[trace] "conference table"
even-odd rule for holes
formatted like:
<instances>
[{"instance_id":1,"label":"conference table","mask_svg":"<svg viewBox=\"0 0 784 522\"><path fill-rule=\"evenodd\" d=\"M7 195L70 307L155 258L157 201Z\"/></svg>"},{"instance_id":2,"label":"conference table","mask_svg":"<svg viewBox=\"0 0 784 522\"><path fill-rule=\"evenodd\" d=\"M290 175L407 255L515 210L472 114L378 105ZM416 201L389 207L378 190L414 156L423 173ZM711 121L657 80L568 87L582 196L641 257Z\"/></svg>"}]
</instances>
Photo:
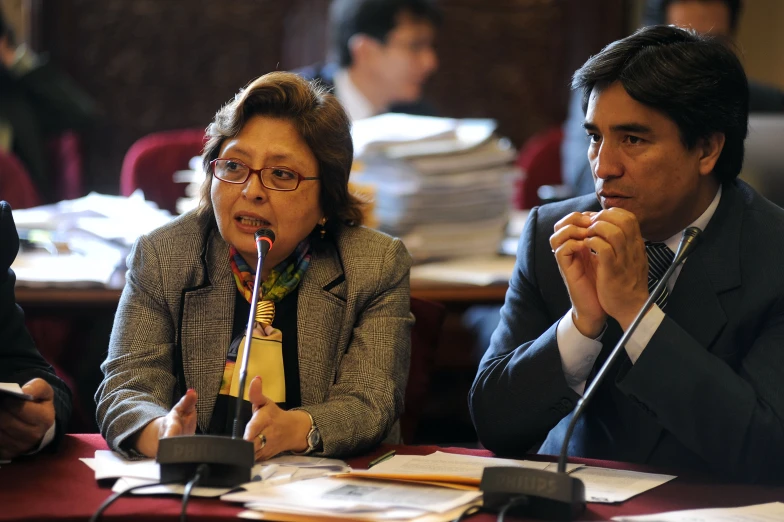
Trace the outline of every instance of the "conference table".
<instances>
[{"instance_id":1,"label":"conference table","mask_svg":"<svg viewBox=\"0 0 784 522\"><path fill-rule=\"evenodd\" d=\"M92 456L96 450L108 448L99 434L82 435L66 435L56 453L43 453L0 465L0 521L83 521L88 519L96 509L111 493L109 484L98 486L93 471L77 459ZM620 515L645 514L676 510L718 507L736 507L784 500L784 486L747 485L721 481L715 477L681 475L674 480L620 504L601 504L589 503L580 520L607 520ZM103 520L149 522L178 520L181 500L178 496L133 496L119 500L105 512ZM195 521L215 521L235 518L243 509L241 505L227 503L216 499L192 498L188 508L188 519ZM491 456L490 452L482 450L428 446L382 446L360 457L346 459L354 469L363 469L374 458L394 448L399 454L425 455L438 450L447 452L480 456ZM591 465L638 471L672 472L672 470L656 470L639 465L583 459L573 461ZM495 520L495 514L478 514L468 518L477 522ZM552 460L544 456L530 456L533 460Z\"/></svg>"},{"instance_id":2,"label":"conference table","mask_svg":"<svg viewBox=\"0 0 784 522\"><path fill-rule=\"evenodd\" d=\"M116 307L123 288L96 287L70 288L16 286L15 291L17 303L25 310L35 308L71 308L75 307L86 308ZM508 284L496 284L483 286L466 284L429 282L412 280L411 285L411 295L418 298L443 303L448 306L453 305L466 305L484 303L503 303Z\"/></svg>"}]
</instances>

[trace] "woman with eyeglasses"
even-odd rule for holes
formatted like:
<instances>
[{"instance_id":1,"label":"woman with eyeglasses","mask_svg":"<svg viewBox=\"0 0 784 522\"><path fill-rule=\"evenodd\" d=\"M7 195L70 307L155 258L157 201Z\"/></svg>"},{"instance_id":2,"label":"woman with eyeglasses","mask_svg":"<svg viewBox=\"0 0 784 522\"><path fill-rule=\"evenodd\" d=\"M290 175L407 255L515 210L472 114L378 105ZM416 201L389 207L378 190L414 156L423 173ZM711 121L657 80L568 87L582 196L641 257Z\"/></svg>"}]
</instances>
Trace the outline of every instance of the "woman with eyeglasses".
<instances>
[{"instance_id":1,"label":"woman with eyeglasses","mask_svg":"<svg viewBox=\"0 0 784 522\"><path fill-rule=\"evenodd\" d=\"M127 456L155 456L160 438L197 433L230 434L254 278L261 277L261 315L256 315L243 414L244 438L253 441L257 461L285 452L339 456L360 452L386 439L397 443L410 355L409 255L400 241L362 226L361 204L347 189L353 154L349 120L339 102L321 87L290 73L276 72L259 77L219 110L207 130L203 161L209 175L202 187L200 207L138 240L128 259L127 281L117 311L101 386L96 394L98 423L110 447ZM258 257L253 233L262 227L272 230L277 240L265 258L262 274L254 274Z\"/></svg>"}]
</instances>

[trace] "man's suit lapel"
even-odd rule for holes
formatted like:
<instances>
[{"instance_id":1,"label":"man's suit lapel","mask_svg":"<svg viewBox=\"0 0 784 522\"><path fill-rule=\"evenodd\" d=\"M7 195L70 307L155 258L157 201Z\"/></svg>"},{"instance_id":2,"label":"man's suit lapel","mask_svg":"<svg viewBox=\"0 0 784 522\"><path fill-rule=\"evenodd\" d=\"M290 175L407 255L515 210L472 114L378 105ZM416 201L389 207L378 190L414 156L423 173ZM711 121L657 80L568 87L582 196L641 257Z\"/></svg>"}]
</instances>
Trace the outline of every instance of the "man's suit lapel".
<instances>
[{"instance_id":1,"label":"man's suit lapel","mask_svg":"<svg viewBox=\"0 0 784 522\"><path fill-rule=\"evenodd\" d=\"M178 336L182 350L182 359L186 388L194 388L199 394L197 409L198 413L198 425L202 432L207 431L220 387L232 333L236 287L228 262L228 246L214 229L208 236L206 247L202 255L203 268L205 276L200 285L183 290Z\"/></svg>"},{"instance_id":2,"label":"man's suit lapel","mask_svg":"<svg viewBox=\"0 0 784 522\"><path fill-rule=\"evenodd\" d=\"M740 248L741 230L744 208L738 188L734 184L724 187L718 208L703 232L701 242L684 264L668 301L666 313L674 318L678 324L703 346L710 350L727 321L727 317L721 302L721 294L741 285L740 266Z\"/></svg>"},{"instance_id":3,"label":"man's suit lapel","mask_svg":"<svg viewBox=\"0 0 784 522\"><path fill-rule=\"evenodd\" d=\"M324 393L334 381L335 377L334 371L342 354L340 347L347 346L351 333L351 328L346 325L344 320L347 304L347 285L343 268L335 249L328 248L324 251L314 252L310 266L300 284L297 312L298 347L301 399L303 406L325 401Z\"/></svg>"},{"instance_id":4,"label":"man's suit lapel","mask_svg":"<svg viewBox=\"0 0 784 522\"><path fill-rule=\"evenodd\" d=\"M710 351L714 342L726 324L727 318L720 300L720 294L740 285L739 246L743 207L738 191L734 185L723 189L719 206L703 232L700 243L684 264L665 308L665 314L670 317L704 347ZM664 429L646 414L640 417L639 439L635 443L643 462L648 461L664 435Z\"/></svg>"}]
</instances>

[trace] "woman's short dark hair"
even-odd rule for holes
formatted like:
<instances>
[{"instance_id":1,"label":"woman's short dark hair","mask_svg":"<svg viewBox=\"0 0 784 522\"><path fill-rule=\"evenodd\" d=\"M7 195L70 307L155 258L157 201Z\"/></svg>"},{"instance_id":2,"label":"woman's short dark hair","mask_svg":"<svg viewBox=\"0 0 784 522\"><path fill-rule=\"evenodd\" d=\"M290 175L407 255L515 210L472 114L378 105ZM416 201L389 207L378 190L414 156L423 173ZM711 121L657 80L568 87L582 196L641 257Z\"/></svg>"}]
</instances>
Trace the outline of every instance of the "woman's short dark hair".
<instances>
[{"instance_id":1,"label":"woman's short dark hair","mask_svg":"<svg viewBox=\"0 0 784 522\"><path fill-rule=\"evenodd\" d=\"M357 225L362 223L362 202L348 191L348 181L353 159L353 144L350 132L350 120L338 100L317 82L311 82L296 74L285 72L272 72L256 79L219 110L206 131L206 142L203 153L203 167L208 176L201 188L201 199L198 212L203 215L214 213L209 192L213 178L210 162L217 157L225 141L236 136L251 117L259 115L290 121L307 144L317 160L320 179L320 206L330 225L344 224Z\"/></svg>"},{"instance_id":2,"label":"woman's short dark hair","mask_svg":"<svg viewBox=\"0 0 784 522\"><path fill-rule=\"evenodd\" d=\"M707 138L716 133L722 133L725 137L724 146L713 172L721 183L735 179L741 170L744 154L744 141L747 135L749 98L748 81L739 59L725 41L699 35L691 30L662 25L642 28L630 36L612 43L587 61L573 76L572 87L583 91L583 111L586 111L590 94L595 86L603 87L619 81L631 98L668 116L679 127L681 142L691 150L700 139Z\"/></svg>"}]
</instances>

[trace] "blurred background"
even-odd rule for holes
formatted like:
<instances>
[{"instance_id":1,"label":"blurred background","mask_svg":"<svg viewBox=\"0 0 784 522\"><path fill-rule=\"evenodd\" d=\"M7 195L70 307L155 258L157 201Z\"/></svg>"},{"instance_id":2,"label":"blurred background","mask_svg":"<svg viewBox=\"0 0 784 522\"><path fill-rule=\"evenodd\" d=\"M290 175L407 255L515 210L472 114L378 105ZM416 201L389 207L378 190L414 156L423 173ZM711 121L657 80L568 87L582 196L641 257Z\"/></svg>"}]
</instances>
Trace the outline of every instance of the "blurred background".
<instances>
[{"instance_id":1,"label":"blurred background","mask_svg":"<svg viewBox=\"0 0 784 522\"><path fill-rule=\"evenodd\" d=\"M328 0L163 0L0 0L4 13L16 31L18 43L25 42L34 50L45 54L93 97L102 117L82 137L84 189L117 194L122 157L134 141L154 131L206 126L215 112L238 88L257 76L273 70L289 70L326 59ZM440 67L427 86L426 97L441 115L459 117L489 117L499 121L499 132L520 147L532 134L565 121L570 75L586 58L607 43L625 35L639 25L643 0L440 0L445 18L436 40ZM784 2L777 0L746 0L737 39L749 77L784 88Z\"/></svg>"}]
</instances>

